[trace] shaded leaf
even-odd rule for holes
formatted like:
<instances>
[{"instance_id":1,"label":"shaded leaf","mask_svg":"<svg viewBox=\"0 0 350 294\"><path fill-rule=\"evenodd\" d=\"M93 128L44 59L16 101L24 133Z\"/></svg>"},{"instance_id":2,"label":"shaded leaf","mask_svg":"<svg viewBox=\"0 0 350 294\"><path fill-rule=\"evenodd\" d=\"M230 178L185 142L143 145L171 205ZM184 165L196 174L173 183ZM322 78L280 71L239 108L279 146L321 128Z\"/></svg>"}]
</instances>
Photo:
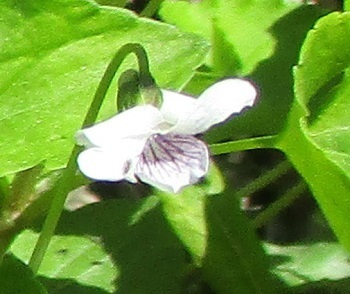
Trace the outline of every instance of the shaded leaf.
<instances>
[{"instance_id":1,"label":"shaded leaf","mask_svg":"<svg viewBox=\"0 0 350 294\"><path fill-rule=\"evenodd\" d=\"M186 188L180 193L176 195L160 191L157 191L156 195L160 197L162 205L163 212L166 218L180 239L187 248L196 264L200 265L206 252L207 240L208 236L205 212L205 205L208 195L213 195L218 194L224 190L224 184L221 174L213 162L211 165L209 174L204 181L204 183Z\"/></svg>"},{"instance_id":2,"label":"shaded leaf","mask_svg":"<svg viewBox=\"0 0 350 294\"><path fill-rule=\"evenodd\" d=\"M64 213L55 237L49 248L39 272L52 287L62 287L59 293L67 293L68 289L74 289L75 284L80 284L85 289L105 291L109 293L180 293L182 288L182 282L185 276L187 264L185 253L182 246L167 225L157 205L157 200L154 196L140 201L128 200L111 200L90 205L71 213ZM36 236L32 233L20 236L13 245L12 250L17 255L25 260L29 257ZM54 279L50 282L47 278Z\"/></svg>"},{"instance_id":3,"label":"shaded leaf","mask_svg":"<svg viewBox=\"0 0 350 294\"><path fill-rule=\"evenodd\" d=\"M0 267L0 293L5 294L11 294L15 293L24 294L46 294L48 293L44 287L34 277L30 269L20 261L11 255L6 255Z\"/></svg>"},{"instance_id":4,"label":"shaded leaf","mask_svg":"<svg viewBox=\"0 0 350 294\"><path fill-rule=\"evenodd\" d=\"M0 230L14 225L16 221L30 204L35 201L37 196L35 187L36 187L40 173L42 172L43 166L42 164L33 167L29 169L17 173L12 182L10 192L3 204L1 208Z\"/></svg>"},{"instance_id":5,"label":"shaded leaf","mask_svg":"<svg viewBox=\"0 0 350 294\"><path fill-rule=\"evenodd\" d=\"M268 261L253 229L250 225L248 218L243 214L233 193L229 191L225 191L225 193L217 196L210 197L206 203L206 212L208 236L206 253L203 263L203 270L206 277L217 293L283 293L283 285L277 282L269 271Z\"/></svg>"},{"instance_id":6,"label":"shaded leaf","mask_svg":"<svg viewBox=\"0 0 350 294\"><path fill-rule=\"evenodd\" d=\"M196 264L201 267L207 282L217 293L276 293L276 286L268 270L267 261L253 230L250 226L247 219L241 212L234 194L227 192L223 194L213 195L223 192L223 184L214 179L220 179L221 175L216 169L212 169L206 185L199 185L188 188L178 195L172 195L159 192L162 202L162 206L166 217L176 233L187 248ZM220 189L211 190L216 187Z\"/></svg>"},{"instance_id":7,"label":"shaded leaf","mask_svg":"<svg viewBox=\"0 0 350 294\"><path fill-rule=\"evenodd\" d=\"M317 293L330 294L339 293L339 294L347 292L350 286L350 278L345 278L347 279L331 280L327 280L327 279L315 282L310 282L310 283L294 287L292 291L290 291L291 293L296 294L310 294Z\"/></svg>"}]
</instances>

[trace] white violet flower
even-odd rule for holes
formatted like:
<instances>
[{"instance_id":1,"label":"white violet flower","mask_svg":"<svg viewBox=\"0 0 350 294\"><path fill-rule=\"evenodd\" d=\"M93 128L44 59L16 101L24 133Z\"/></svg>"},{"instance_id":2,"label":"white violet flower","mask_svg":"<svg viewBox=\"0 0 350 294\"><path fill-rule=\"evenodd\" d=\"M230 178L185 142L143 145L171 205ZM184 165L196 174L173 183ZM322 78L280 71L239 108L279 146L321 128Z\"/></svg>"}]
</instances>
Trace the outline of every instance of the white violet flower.
<instances>
[{"instance_id":1,"label":"white violet flower","mask_svg":"<svg viewBox=\"0 0 350 294\"><path fill-rule=\"evenodd\" d=\"M135 183L139 180L154 186L164 191L177 193L184 187L195 183L208 172L209 160L209 153L207 145L193 135L202 133L214 125L224 121L233 114L241 112L243 108L253 105L256 95L256 90L250 82L240 79L226 79L213 85L203 92L198 99L182 94L162 89L163 103L159 109L151 105L137 106L122 112L107 120L77 132L76 136L78 144L87 147L78 155L78 164L82 173L93 180L116 181L126 180Z\"/></svg>"}]
</instances>

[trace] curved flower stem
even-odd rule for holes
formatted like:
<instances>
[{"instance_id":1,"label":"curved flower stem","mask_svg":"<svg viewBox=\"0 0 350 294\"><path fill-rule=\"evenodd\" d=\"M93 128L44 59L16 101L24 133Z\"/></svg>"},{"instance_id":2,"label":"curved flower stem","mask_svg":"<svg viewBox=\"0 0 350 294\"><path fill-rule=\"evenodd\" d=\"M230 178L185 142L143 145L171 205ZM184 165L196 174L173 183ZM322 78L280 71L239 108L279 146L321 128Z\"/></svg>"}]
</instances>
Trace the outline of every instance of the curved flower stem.
<instances>
[{"instance_id":1,"label":"curved flower stem","mask_svg":"<svg viewBox=\"0 0 350 294\"><path fill-rule=\"evenodd\" d=\"M278 140L278 135L274 135L272 136L268 136L253 138L245 139L241 140L222 143L214 144L210 145L210 149L212 154L216 155L223 154L240 151L256 149L275 148L276 144L274 143Z\"/></svg>"},{"instance_id":2,"label":"curved flower stem","mask_svg":"<svg viewBox=\"0 0 350 294\"><path fill-rule=\"evenodd\" d=\"M308 188L306 184L302 179L299 183L284 193L284 195L269 206L256 217L253 221L253 225L255 228L259 228L266 224L269 221L275 216L301 196L303 192Z\"/></svg>"},{"instance_id":3,"label":"curved flower stem","mask_svg":"<svg viewBox=\"0 0 350 294\"><path fill-rule=\"evenodd\" d=\"M151 75L149 69L149 64L148 60L147 55L144 49L141 45L134 43L129 43L120 48L110 63L106 70L102 79L101 80L89 110L87 114L84 122L83 127L90 124L94 123L96 119L99 110L102 104L104 98L115 75L121 64L129 53L134 53L138 60L139 70L141 79L148 79ZM97 109L97 111L92 111Z\"/></svg>"},{"instance_id":4,"label":"curved flower stem","mask_svg":"<svg viewBox=\"0 0 350 294\"><path fill-rule=\"evenodd\" d=\"M39 268L55 229L63 209L67 194L71 191L72 187L71 179L74 177L77 167L76 159L81 147L75 146L72 152L66 168L62 176L59 180L53 192L53 199L41 233L35 247L31 258L29 262L29 266L36 275ZM124 59L131 53L135 54L138 60L139 69L141 77L150 78L148 59L145 51L141 45L134 43L129 43L120 48L108 66L100 82L90 107L83 123L83 127L94 123L107 92L116 73Z\"/></svg>"}]
</instances>

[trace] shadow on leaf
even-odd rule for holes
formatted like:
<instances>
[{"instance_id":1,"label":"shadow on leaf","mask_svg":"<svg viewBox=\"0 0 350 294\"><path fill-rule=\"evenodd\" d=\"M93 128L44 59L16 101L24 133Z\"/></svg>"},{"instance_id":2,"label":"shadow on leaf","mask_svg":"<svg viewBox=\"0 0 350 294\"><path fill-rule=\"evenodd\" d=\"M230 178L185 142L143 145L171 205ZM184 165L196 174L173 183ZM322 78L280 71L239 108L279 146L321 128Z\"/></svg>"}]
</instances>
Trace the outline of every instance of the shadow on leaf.
<instances>
[{"instance_id":1,"label":"shadow on leaf","mask_svg":"<svg viewBox=\"0 0 350 294\"><path fill-rule=\"evenodd\" d=\"M270 273L268 260L254 231L250 224L248 219L239 208L238 201L233 193L227 191L220 195L209 197L206 203L206 212L208 236L206 253L203 263L203 270L207 279L211 284L217 293L279 293L284 287L283 283Z\"/></svg>"},{"instance_id":2,"label":"shadow on leaf","mask_svg":"<svg viewBox=\"0 0 350 294\"><path fill-rule=\"evenodd\" d=\"M140 201L122 200L110 200L87 206L72 213L64 213L56 234L61 235L76 235L91 236L93 240L100 243L112 259L118 272L115 282L115 286L119 293L180 293L187 265L186 254L181 244L171 230L164 218L161 211L157 205L157 198L151 197Z\"/></svg>"},{"instance_id":3,"label":"shadow on leaf","mask_svg":"<svg viewBox=\"0 0 350 294\"><path fill-rule=\"evenodd\" d=\"M338 294L349 293L350 283L350 278L345 278L347 279L335 280L323 280L315 282L308 283L300 286L294 287L291 289L291 293L294 294Z\"/></svg>"},{"instance_id":4,"label":"shadow on leaf","mask_svg":"<svg viewBox=\"0 0 350 294\"><path fill-rule=\"evenodd\" d=\"M107 292L100 288L94 287L90 287L86 285L82 285L77 283L75 280L71 279L56 279L44 277L39 277L40 282L44 285L50 294L64 294L68 293L81 294L107 294L110 292Z\"/></svg>"}]
</instances>

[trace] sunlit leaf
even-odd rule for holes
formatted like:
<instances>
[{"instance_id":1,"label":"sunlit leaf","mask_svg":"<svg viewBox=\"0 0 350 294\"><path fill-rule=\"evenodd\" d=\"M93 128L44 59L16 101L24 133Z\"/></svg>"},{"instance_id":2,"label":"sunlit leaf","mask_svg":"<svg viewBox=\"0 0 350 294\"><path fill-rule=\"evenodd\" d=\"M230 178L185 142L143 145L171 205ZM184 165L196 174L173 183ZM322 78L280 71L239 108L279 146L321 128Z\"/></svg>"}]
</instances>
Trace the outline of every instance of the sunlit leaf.
<instances>
[{"instance_id":1,"label":"sunlit leaf","mask_svg":"<svg viewBox=\"0 0 350 294\"><path fill-rule=\"evenodd\" d=\"M321 19L307 37L302 49L300 61L295 70L295 81L296 99L290 114L290 119L279 146L284 150L298 170L305 178L331 226L342 243L350 250L350 236L345 229L350 226L350 217L349 213L350 207L349 197L350 183L350 155L349 126L348 114L350 86L349 75L349 56L350 52L346 41L350 35L350 13L333 13Z\"/></svg>"},{"instance_id":2,"label":"sunlit leaf","mask_svg":"<svg viewBox=\"0 0 350 294\"><path fill-rule=\"evenodd\" d=\"M207 49L206 42L193 35L182 33L170 26L154 21L138 18L131 11L115 8L101 7L91 1L77 0L63 0L45 1L30 0L28 1L2 1L0 5L1 22L0 26L1 42L0 60L1 66L0 97L1 101L0 110L0 175L11 173L30 167L39 162L46 160L47 169L56 169L64 166L74 142L74 134L80 127L97 85L113 55L123 45L130 42L142 43L149 55L152 73L159 84L164 87L177 88L181 86L191 77L193 69L201 64ZM116 85L114 85L101 115L104 119L116 112ZM132 59L128 59L128 67L136 62L131 63Z\"/></svg>"},{"instance_id":3,"label":"sunlit leaf","mask_svg":"<svg viewBox=\"0 0 350 294\"><path fill-rule=\"evenodd\" d=\"M259 0L243 1L239 0L221 1L213 1L208 0L197 2L171 1L164 1L160 14L164 20L177 26L186 31L194 32L203 36L212 43L212 60L208 62L214 69L227 74L237 74L244 75L250 73L256 66L261 61L271 56L274 50L275 42L272 35L269 33L269 29L276 20L289 11L297 6L295 3L287 3L281 0Z\"/></svg>"},{"instance_id":4,"label":"sunlit leaf","mask_svg":"<svg viewBox=\"0 0 350 294\"><path fill-rule=\"evenodd\" d=\"M118 274L118 271L108 254L104 250L100 243L99 245L98 239L94 240L88 237L74 236L54 236L39 272L39 274L52 279L72 279L82 285L99 287L107 291L111 292L115 289L110 281L114 281ZM24 231L18 237L11 249L14 254L27 262L29 259L38 237L38 234L31 231Z\"/></svg>"},{"instance_id":5,"label":"sunlit leaf","mask_svg":"<svg viewBox=\"0 0 350 294\"><path fill-rule=\"evenodd\" d=\"M252 108L218 128L214 128L205 136L212 142L245 136L254 136L272 134L278 133L284 126L294 97L293 88L293 67L298 61L298 57L300 49L308 31L314 24L325 12L317 6L303 6L288 13L282 17L269 29L269 33L273 36L276 41L274 53L269 59L262 61L249 78L256 86L258 90L258 96L257 103ZM207 85L214 82L207 83L208 77L205 76L205 84Z\"/></svg>"},{"instance_id":6,"label":"sunlit leaf","mask_svg":"<svg viewBox=\"0 0 350 294\"><path fill-rule=\"evenodd\" d=\"M266 244L266 248L271 258L271 262L274 264L273 271L277 275L289 285L292 286L311 283L324 280L337 280L350 277L350 264L348 260L349 256L341 246L340 244L334 243L316 243L314 244L283 246L270 244Z\"/></svg>"}]
</instances>

